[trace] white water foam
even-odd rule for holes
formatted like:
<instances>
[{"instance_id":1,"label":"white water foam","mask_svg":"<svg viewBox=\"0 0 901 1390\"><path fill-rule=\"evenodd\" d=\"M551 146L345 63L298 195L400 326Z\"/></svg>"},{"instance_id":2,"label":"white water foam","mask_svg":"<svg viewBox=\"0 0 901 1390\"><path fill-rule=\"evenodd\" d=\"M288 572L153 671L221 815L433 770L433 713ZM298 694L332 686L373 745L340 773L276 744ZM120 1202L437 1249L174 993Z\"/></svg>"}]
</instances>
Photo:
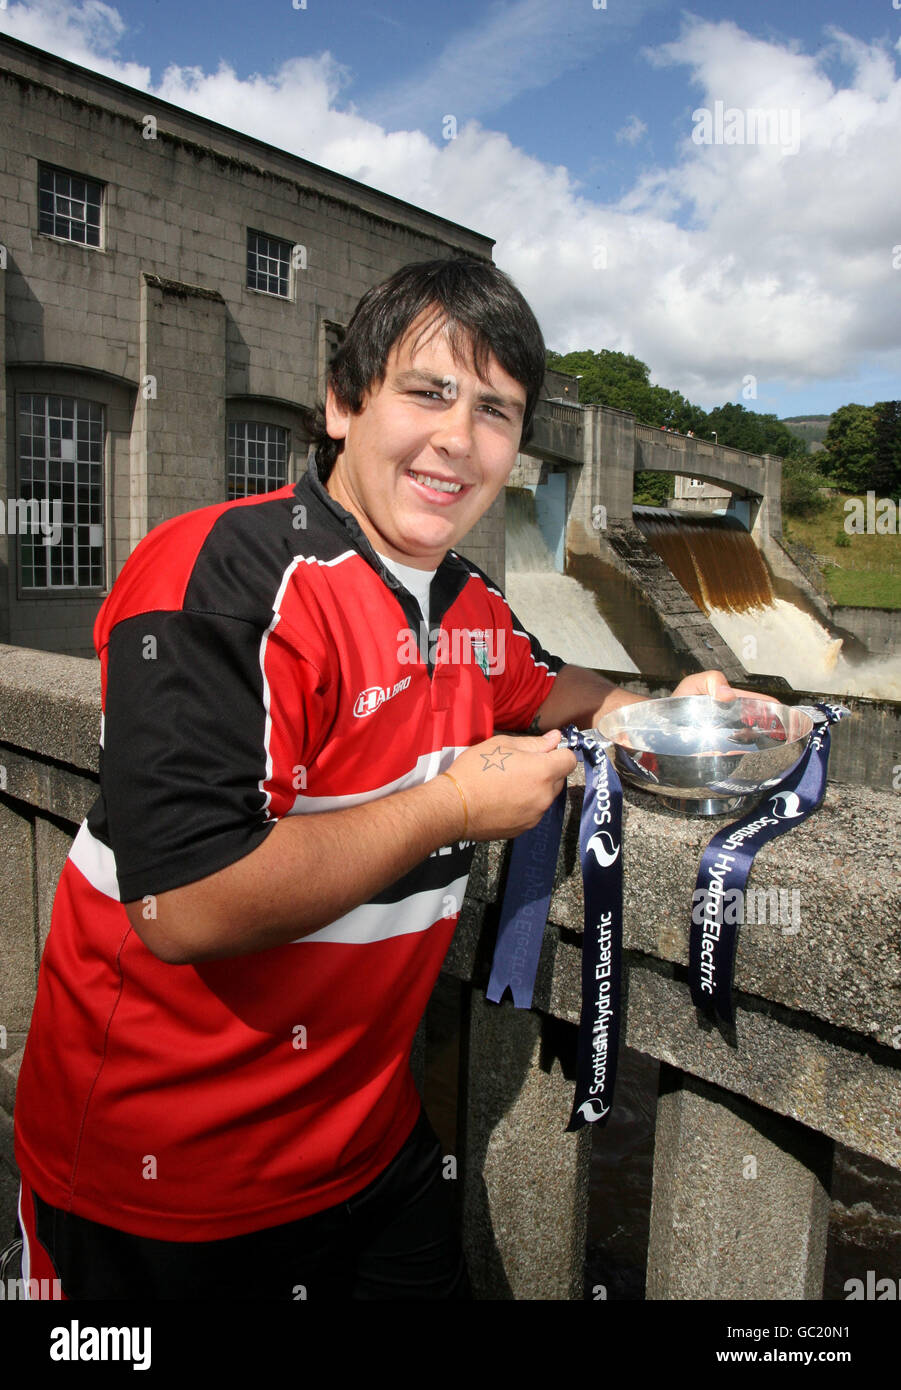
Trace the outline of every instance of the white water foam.
<instances>
[{"instance_id":1,"label":"white water foam","mask_svg":"<svg viewBox=\"0 0 901 1390\"><path fill-rule=\"evenodd\" d=\"M853 664L842 653L842 639L831 637L827 630L808 613L778 598L773 606L743 613L712 609L708 619L750 673L781 676L797 689L897 700L901 700L901 656L877 658Z\"/></svg>"},{"instance_id":2,"label":"white water foam","mask_svg":"<svg viewBox=\"0 0 901 1390\"><path fill-rule=\"evenodd\" d=\"M637 673L638 668L607 627L595 604L592 595L573 578L552 571L531 574L516 572L507 575L506 595L513 610L528 631L534 634L550 652L573 664L610 671Z\"/></svg>"},{"instance_id":3,"label":"white water foam","mask_svg":"<svg viewBox=\"0 0 901 1390\"><path fill-rule=\"evenodd\" d=\"M607 626L591 593L574 579L555 571L553 558L535 521L529 517L527 503L508 493L506 545L507 549L506 596L519 621L551 652L569 663L603 670L637 673L638 668Z\"/></svg>"}]
</instances>

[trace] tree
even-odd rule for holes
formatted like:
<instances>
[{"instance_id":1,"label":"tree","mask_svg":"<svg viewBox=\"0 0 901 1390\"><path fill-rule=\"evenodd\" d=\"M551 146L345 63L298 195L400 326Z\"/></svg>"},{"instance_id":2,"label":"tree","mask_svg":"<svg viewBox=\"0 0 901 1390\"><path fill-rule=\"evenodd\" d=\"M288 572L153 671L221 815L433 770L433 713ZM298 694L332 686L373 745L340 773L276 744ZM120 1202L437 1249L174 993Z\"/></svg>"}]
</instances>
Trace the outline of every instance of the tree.
<instances>
[{"instance_id":1,"label":"tree","mask_svg":"<svg viewBox=\"0 0 901 1390\"><path fill-rule=\"evenodd\" d=\"M651 384L649 366L632 355L604 349L599 352L580 350L564 355L548 351L548 366L581 376L579 398L585 404L599 404L632 411L640 422L656 427L664 426L705 438L717 432L718 442L759 454L770 453L784 458L805 456L808 451L806 442L794 434L774 415L757 414L736 403L727 403L709 412L687 400L679 391Z\"/></svg>"},{"instance_id":2,"label":"tree","mask_svg":"<svg viewBox=\"0 0 901 1390\"><path fill-rule=\"evenodd\" d=\"M819 491L825 481L818 470L814 456L785 458L783 462L781 499L783 514L790 517L816 516L828 504Z\"/></svg>"},{"instance_id":3,"label":"tree","mask_svg":"<svg viewBox=\"0 0 901 1390\"><path fill-rule=\"evenodd\" d=\"M875 408L849 403L833 413L824 442L825 447L818 459L820 470L841 487L853 491L865 491L871 486L876 464L876 428L877 420Z\"/></svg>"},{"instance_id":4,"label":"tree","mask_svg":"<svg viewBox=\"0 0 901 1390\"><path fill-rule=\"evenodd\" d=\"M888 401L875 404L873 410L876 416L874 447L874 461L870 479L870 486L880 496L901 499L901 401Z\"/></svg>"},{"instance_id":5,"label":"tree","mask_svg":"<svg viewBox=\"0 0 901 1390\"><path fill-rule=\"evenodd\" d=\"M663 507L674 494L674 475L666 472L645 470L634 473L633 505L639 505Z\"/></svg>"},{"instance_id":6,"label":"tree","mask_svg":"<svg viewBox=\"0 0 901 1390\"><path fill-rule=\"evenodd\" d=\"M549 367L581 376L579 395L580 403L601 405L632 411L641 422L655 426L665 425L681 430L694 429L697 434L703 429L704 411L688 402L679 392L650 384L650 367L632 355L605 349L599 352L580 350L564 355L548 351L547 362Z\"/></svg>"},{"instance_id":7,"label":"tree","mask_svg":"<svg viewBox=\"0 0 901 1390\"><path fill-rule=\"evenodd\" d=\"M804 457L808 451L806 442L795 435L773 414L766 415L747 410L741 404L729 402L708 412L707 421L708 432L716 431L719 443L728 445L758 454L772 454L783 458Z\"/></svg>"}]
</instances>

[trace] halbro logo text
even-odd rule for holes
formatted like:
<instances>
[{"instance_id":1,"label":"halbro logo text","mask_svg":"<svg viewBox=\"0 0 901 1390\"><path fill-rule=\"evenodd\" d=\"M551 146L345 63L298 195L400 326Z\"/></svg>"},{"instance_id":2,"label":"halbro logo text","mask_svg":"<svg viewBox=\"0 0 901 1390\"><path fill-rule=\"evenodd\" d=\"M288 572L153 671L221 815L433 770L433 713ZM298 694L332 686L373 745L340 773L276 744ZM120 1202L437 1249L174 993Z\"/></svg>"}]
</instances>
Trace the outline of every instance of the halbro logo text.
<instances>
[{"instance_id":1,"label":"halbro logo text","mask_svg":"<svg viewBox=\"0 0 901 1390\"><path fill-rule=\"evenodd\" d=\"M355 702L353 711L355 718L362 718L372 714L386 702L409 687L412 677L408 676L398 681L393 687L386 687L376 686L367 688L358 695Z\"/></svg>"}]
</instances>

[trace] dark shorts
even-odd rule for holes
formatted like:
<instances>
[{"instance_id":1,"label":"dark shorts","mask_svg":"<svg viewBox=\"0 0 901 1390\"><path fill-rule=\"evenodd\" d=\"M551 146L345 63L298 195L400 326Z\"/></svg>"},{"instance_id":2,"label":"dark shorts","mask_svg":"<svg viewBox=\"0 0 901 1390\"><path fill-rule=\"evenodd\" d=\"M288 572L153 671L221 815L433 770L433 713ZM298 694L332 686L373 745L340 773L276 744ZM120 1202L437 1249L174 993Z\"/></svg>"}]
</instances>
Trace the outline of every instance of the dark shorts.
<instances>
[{"instance_id":1,"label":"dark shorts","mask_svg":"<svg viewBox=\"0 0 901 1390\"><path fill-rule=\"evenodd\" d=\"M423 1111L407 1140L383 1173L353 1198L304 1219L235 1237L198 1243L171 1242L135 1236L52 1207L23 1185L22 1230L35 1275L49 1257L66 1299L191 1300L221 1298L241 1300L390 1300L469 1299L471 1294L457 1228L451 1181L443 1178L441 1147Z\"/></svg>"}]
</instances>

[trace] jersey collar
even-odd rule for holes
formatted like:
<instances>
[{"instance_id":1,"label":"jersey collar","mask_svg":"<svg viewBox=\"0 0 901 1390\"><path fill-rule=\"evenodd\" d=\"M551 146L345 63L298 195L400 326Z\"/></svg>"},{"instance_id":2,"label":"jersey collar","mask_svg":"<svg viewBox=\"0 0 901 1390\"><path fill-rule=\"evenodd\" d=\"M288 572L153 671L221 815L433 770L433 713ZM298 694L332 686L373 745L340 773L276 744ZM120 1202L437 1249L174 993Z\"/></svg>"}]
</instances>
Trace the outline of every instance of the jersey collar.
<instances>
[{"instance_id":1,"label":"jersey collar","mask_svg":"<svg viewBox=\"0 0 901 1390\"><path fill-rule=\"evenodd\" d=\"M356 518L330 495L321 480L314 452L311 448L306 476L296 484L295 493L301 498L307 488L341 525L355 548L380 577L385 585L396 594L413 629L417 631L421 620L418 602L402 583L399 578L385 567ZM447 552L437 569L431 585L431 626L438 627L444 614L459 595L471 575L470 569L453 550Z\"/></svg>"}]
</instances>

